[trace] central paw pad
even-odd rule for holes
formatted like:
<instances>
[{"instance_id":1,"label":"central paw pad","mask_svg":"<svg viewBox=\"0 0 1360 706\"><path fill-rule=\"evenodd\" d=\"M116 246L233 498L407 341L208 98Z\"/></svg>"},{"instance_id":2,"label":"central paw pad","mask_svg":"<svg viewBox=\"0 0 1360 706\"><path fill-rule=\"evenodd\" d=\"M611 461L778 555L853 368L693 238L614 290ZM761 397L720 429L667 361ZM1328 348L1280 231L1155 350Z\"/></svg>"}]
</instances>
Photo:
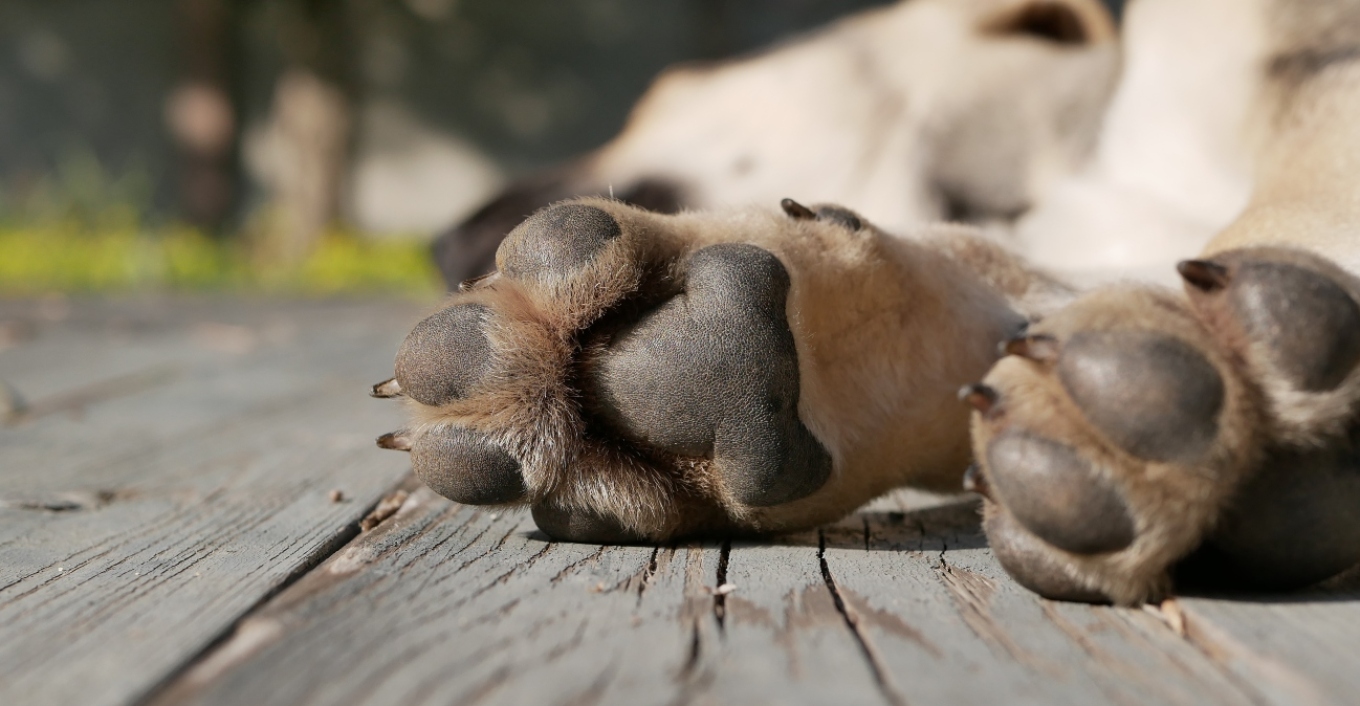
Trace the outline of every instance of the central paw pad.
<instances>
[{"instance_id":1,"label":"central paw pad","mask_svg":"<svg viewBox=\"0 0 1360 706\"><path fill-rule=\"evenodd\" d=\"M830 457L797 417L799 374L793 336L786 319L785 303L790 283L785 267L769 252L752 245L725 244L700 249L689 260L685 291L616 334L589 377L597 394L599 415L626 438L680 457L715 459L724 485L738 503L756 506L776 505L808 495L822 485L831 469Z\"/></svg>"}]
</instances>

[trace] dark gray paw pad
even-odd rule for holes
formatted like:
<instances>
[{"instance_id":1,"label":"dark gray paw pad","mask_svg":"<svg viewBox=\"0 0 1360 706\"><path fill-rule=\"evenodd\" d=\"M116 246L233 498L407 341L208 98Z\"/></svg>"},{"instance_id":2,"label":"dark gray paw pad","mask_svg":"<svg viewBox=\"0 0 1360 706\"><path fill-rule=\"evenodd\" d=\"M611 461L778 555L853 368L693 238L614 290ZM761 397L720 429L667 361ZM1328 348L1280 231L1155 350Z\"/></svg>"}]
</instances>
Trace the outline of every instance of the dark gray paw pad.
<instances>
[{"instance_id":1,"label":"dark gray paw pad","mask_svg":"<svg viewBox=\"0 0 1360 706\"><path fill-rule=\"evenodd\" d=\"M426 405L438 405L467 397L490 366L492 350L484 330L486 320L491 314L489 308L478 304L461 304L444 309L419 323L403 342L396 359L396 380L405 395Z\"/></svg>"},{"instance_id":2,"label":"dark gray paw pad","mask_svg":"<svg viewBox=\"0 0 1360 706\"><path fill-rule=\"evenodd\" d=\"M621 227L614 217L599 208L581 204L568 203L549 207L539 211L511 232L501 244L497 257L500 270L507 276L522 278L540 278L573 271L591 262L608 243L622 235Z\"/></svg>"},{"instance_id":3,"label":"dark gray paw pad","mask_svg":"<svg viewBox=\"0 0 1360 706\"><path fill-rule=\"evenodd\" d=\"M1002 505L1032 534L1054 547L1077 554L1096 554L1117 551L1129 546L1135 540L1135 524L1120 492L1094 470L1087 461L1065 445L1023 433L1009 432L997 437L988 448L985 476L990 497Z\"/></svg>"},{"instance_id":4,"label":"dark gray paw pad","mask_svg":"<svg viewBox=\"0 0 1360 706\"><path fill-rule=\"evenodd\" d=\"M555 506L537 505L532 508L532 516L539 529L556 541L614 544L644 542L645 538L625 528L614 520L587 510L566 510Z\"/></svg>"},{"instance_id":5,"label":"dark gray paw pad","mask_svg":"<svg viewBox=\"0 0 1360 706\"><path fill-rule=\"evenodd\" d=\"M444 428L419 438L411 448L413 470L419 479L437 493L456 502L471 505L487 505L509 503L520 499L526 491L519 462L475 432L457 428Z\"/></svg>"},{"instance_id":6,"label":"dark gray paw pad","mask_svg":"<svg viewBox=\"0 0 1360 706\"><path fill-rule=\"evenodd\" d=\"M1098 603L1108 603L1110 599L1099 592L1086 588L1069 577L1058 563L1051 558L1039 541L1015 524L1015 520L1003 511L993 511L986 517L983 527L993 553L1010 576L1027 589L1052 600Z\"/></svg>"},{"instance_id":7,"label":"dark gray paw pad","mask_svg":"<svg viewBox=\"0 0 1360 706\"><path fill-rule=\"evenodd\" d=\"M684 293L667 302L631 326L616 333L594 372L598 396L596 413L621 434L644 445L683 457L715 459L729 493L740 503L756 506L772 506L807 496L823 485L831 470L831 457L798 418L799 376L794 339L786 318L786 299L791 281L782 263L770 252L752 245L725 244L706 247L691 256Z\"/></svg>"},{"instance_id":8,"label":"dark gray paw pad","mask_svg":"<svg viewBox=\"0 0 1360 706\"><path fill-rule=\"evenodd\" d=\"M1165 335L1139 331L1080 332L1063 344L1056 371L1063 385L1089 421L1122 450L1147 460L1162 462L1193 462L1211 447L1218 430L1218 417L1225 395L1223 379L1205 356L1183 341Z\"/></svg>"},{"instance_id":9,"label":"dark gray paw pad","mask_svg":"<svg viewBox=\"0 0 1360 706\"><path fill-rule=\"evenodd\" d=\"M1272 455L1260 473L1249 480L1241 490L1209 542L1241 583L1261 587L1283 589L1302 587L1324 579L1360 563L1360 453L1348 448Z\"/></svg>"},{"instance_id":10,"label":"dark gray paw pad","mask_svg":"<svg viewBox=\"0 0 1360 706\"><path fill-rule=\"evenodd\" d=\"M1201 291L1225 297L1225 304L1236 316L1249 336L1267 346L1271 364L1300 389L1317 392L1335 389L1360 363L1360 306L1345 289L1321 273L1290 263L1245 260L1228 267L1209 261L1190 261L1181 265L1181 274ZM1219 283L1194 277L1197 272L1216 270L1222 273Z\"/></svg>"}]
</instances>

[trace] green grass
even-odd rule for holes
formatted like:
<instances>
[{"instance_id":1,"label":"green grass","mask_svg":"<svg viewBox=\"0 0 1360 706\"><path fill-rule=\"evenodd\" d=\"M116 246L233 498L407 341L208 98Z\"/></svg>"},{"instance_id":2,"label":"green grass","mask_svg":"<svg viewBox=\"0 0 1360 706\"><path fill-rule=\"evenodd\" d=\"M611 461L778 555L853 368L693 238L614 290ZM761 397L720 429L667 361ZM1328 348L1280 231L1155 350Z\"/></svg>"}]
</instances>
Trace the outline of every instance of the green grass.
<instances>
[{"instance_id":1,"label":"green grass","mask_svg":"<svg viewBox=\"0 0 1360 706\"><path fill-rule=\"evenodd\" d=\"M350 293L395 293L422 297L439 292L443 287L424 242L409 238L366 239L343 231L328 232L310 257L298 265L288 267L260 262L242 240L217 240L189 227L169 226L151 230L120 219L102 225L75 220L18 226L0 225L0 295L19 296L56 292L101 293L155 290L182 291L241 291L314 295Z\"/></svg>"}]
</instances>

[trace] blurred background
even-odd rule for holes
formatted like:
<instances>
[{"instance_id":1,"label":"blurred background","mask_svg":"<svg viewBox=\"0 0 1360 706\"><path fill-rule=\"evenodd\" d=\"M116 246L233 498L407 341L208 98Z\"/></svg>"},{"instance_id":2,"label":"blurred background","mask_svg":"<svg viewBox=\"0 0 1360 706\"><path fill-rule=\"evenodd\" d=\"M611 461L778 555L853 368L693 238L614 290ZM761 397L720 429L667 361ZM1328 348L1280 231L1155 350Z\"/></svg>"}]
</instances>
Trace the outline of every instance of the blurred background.
<instances>
[{"instance_id":1,"label":"blurred background","mask_svg":"<svg viewBox=\"0 0 1360 706\"><path fill-rule=\"evenodd\" d=\"M430 238L474 209L508 179L598 146L619 130L631 105L658 71L674 62L723 58L748 51L884 0L3 0L0 4L0 294L161 289L239 289L322 293L384 290L429 295L442 288L426 253Z\"/></svg>"}]
</instances>

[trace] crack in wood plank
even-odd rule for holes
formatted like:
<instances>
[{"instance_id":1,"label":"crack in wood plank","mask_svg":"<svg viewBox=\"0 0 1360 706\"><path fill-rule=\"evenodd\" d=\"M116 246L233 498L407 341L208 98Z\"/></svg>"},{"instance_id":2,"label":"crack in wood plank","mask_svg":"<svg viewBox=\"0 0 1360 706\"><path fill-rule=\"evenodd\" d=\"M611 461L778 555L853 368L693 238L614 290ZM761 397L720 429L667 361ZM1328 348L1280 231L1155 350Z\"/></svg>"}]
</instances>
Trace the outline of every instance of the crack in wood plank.
<instances>
[{"instance_id":1,"label":"crack in wood plank","mask_svg":"<svg viewBox=\"0 0 1360 706\"><path fill-rule=\"evenodd\" d=\"M714 586L720 588L728 585L728 573L731 551L731 540L725 540L722 545L717 566ZM727 594L715 591L713 595L713 612L720 636L725 634L726 624L726 610Z\"/></svg>"},{"instance_id":2,"label":"crack in wood plank","mask_svg":"<svg viewBox=\"0 0 1360 706\"><path fill-rule=\"evenodd\" d=\"M826 544L824 531L818 530L819 545L817 556L822 576L837 611L841 616L863 654L878 687L885 700L894 706L906 706L907 700L893 682L873 641L861 628L859 614L843 599L830 570L829 565L825 557Z\"/></svg>"},{"instance_id":3,"label":"crack in wood plank","mask_svg":"<svg viewBox=\"0 0 1360 706\"><path fill-rule=\"evenodd\" d=\"M713 669L704 663L706 636L705 621L716 621L713 606L713 595L703 592L707 585L703 575L705 550L699 544L685 547L686 556L683 574L679 620L682 629L682 638L687 642L682 648L684 658L673 679L679 688L674 698L669 702L670 706L682 706L693 702L697 696L712 686L714 679ZM670 566L668 560L658 567ZM714 645L720 651L721 645Z\"/></svg>"},{"instance_id":4,"label":"crack in wood plank","mask_svg":"<svg viewBox=\"0 0 1360 706\"><path fill-rule=\"evenodd\" d=\"M376 554L363 560L344 554L346 549L353 549L351 542L363 534L359 522L350 522L327 544L320 547L307 562L298 565L284 581L264 596L197 654L192 656L158 683L134 700L135 704L156 703L179 683L205 683L219 676L281 637L283 633L276 620L259 614L266 604L304 579L330 585L380 556ZM396 491L410 487L415 480L409 473L367 508L361 516L366 516ZM328 563L326 571L317 571ZM343 564L351 568L336 568Z\"/></svg>"},{"instance_id":5,"label":"crack in wood plank","mask_svg":"<svg viewBox=\"0 0 1360 706\"><path fill-rule=\"evenodd\" d=\"M558 583L564 579L569 575L578 571L581 567L597 563L608 547L607 545L601 545L593 552L587 556L568 565L562 569L550 579L550 583L554 584Z\"/></svg>"}]
</instances>

